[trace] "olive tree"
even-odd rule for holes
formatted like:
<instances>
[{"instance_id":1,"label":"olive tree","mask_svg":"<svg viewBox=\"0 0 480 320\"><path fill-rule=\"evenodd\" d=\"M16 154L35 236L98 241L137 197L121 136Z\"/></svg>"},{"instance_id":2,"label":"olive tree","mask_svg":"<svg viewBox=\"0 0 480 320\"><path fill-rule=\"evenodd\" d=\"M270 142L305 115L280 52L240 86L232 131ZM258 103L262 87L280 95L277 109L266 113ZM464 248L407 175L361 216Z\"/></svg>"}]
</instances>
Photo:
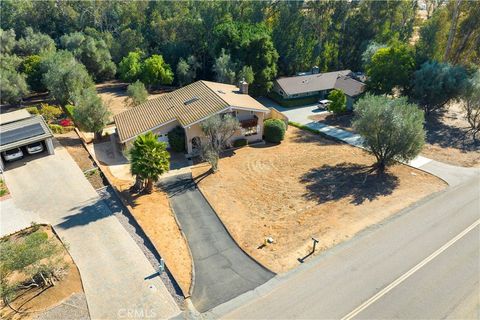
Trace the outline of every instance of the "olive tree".
<instances>
[{"instance_id":1,"label":"olive tree","mask_svg":"<svg viewBox=\"0 0 480 320\"><path fill-rule=\"evenodd\" d=\"M206 141L202 144L201 153L201 157L206 161L211 164L212 170L214 172L218 171L218 162L220 154L227 146L229 140L240 127L239 120L229 114L224 114L222 115L215 115L203 121L200 125L202 130L206 137Z\"/></svg>"},{"instance_id":2,"label":"olive tree","mask_svg":"<svg viewBox=\"0 0 480 320\"><path fill-rule=\"evenodd\" d=\"M137 81L129 85L127 89L127 97L125 100L126 104L130 107L133 107L138 105L146 101L147 101L148 96L148 92L146 89L144 85L141 81L137 80Z\"/></svg>"},{"instance_id":3,"label":"olive tree","mask_svg":"<svg viewBox=\"0 0 480 320\"><path fill-rule=\"evenodd\" d=\"M21 60L16 55L0 54L0 99L1 103L16 103L20 102L22 98L28 94L28 86L26 80L25 74L18 71Z\"/></svg>"},{"instance_id":4,"label":"olive tree","mask_svg":"<svg viewBox=\"0 0 480 320\"><path fill-rule=\"evenodd\" d=\"M424 109L427 114L443 107L448 102L459 97L464 89L467 82L467 71L461 66L453 66L448 63L440 63L436 61L430 61L423 64L420 69L415 72L413 81L412 96Z\"/></svg>"},{"instance_id":5,"label":"olive tree","mask_svg":"<svg viewBox=\"0 0 480 320\"><path fill-rule=\"evenodd\" d=\"M220 55L215 61L213 67L213 71L215 75L215 80L222 83L227 83L232 84L235 82L236 74L235 70L236 66L234 62L232 62L230 55L226 53L223 48Z\"/></svg>"},{"instance_id":6,"label":"olive tree","mask_svg":"<svg viewBox=\"0 0 480 320\"><path fill-rule=\"evenodd\" d=\"M385 96L377 96L369 94L358 101L355 106L355 117L353 123L354 129L362 136L364 145L375 157L377 161L374 167L379 171L384 171L386 166L390 165L396 161L409 161L419 154L425 142L425 132L423 127L424 119L424 112L419 109L417 105L410 103L404 98L391 99Z\"/></svg>"},{"instance_id":7,"label":"olive tree","mask_svg":"<svg viewBox=\"0 0 480 320\"><path fill-rule=\"evenodd\" d=\"M47 70L43 76L43 83L53 97L62 105L70 104L74 104L74 97L78 96L83 90L92 86L93 86L93 81L86 69L85 66L78 62L70 52L61 50L51 55L42 62L42 68Z\"/></svg>"},{"instance_id":8,"label":"olive tree","mask_svg":"<svg viewBox=\"0 0 480 320\"><path fill-rule=\"evenodd\" d=\"M480 130L480 70L477 70L469 80L467 86L463 95L463 106L465 113L465 117L469 124L470 128L467 133L471 133L474 142L477 142L476 136Z\"/></svg>"},{"instance_id":9,"label":"olive tree","mask_svg":"<svg viewBox=\"0 0 480 320\"><path fill-rule=\"evenodd\" d=\"M76 59L83 63L92 76L98 81L110 79L116 74L116 67L112 59L107 45L103 39L96 39L93 37L80 32L75 32L62 36L60 39L62 46L67 50L73 53Z\"/></svg>"},{"instance_id":10,"label":"olive tree","mask_svg":"<svg viewBox=\"0 0 480 320\"><path fill-rule=\"evenodd\" d=\"M110 112L96 92L95 87L91 87L83 90L74 100L75 109L74 114L74 120L81 130L88 132L94 132L97 138L100 137L104 127L108 124L110 117Z\"/></svg>"}]
</instances>

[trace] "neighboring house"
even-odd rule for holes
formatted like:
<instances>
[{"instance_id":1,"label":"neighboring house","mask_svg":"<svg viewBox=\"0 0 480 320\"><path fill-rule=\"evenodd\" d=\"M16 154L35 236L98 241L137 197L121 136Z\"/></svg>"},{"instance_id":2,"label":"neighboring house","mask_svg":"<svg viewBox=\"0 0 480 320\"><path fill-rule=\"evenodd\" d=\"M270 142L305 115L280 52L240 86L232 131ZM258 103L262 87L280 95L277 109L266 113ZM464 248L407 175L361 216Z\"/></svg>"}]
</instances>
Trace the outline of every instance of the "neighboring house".
<instances>
[{"instance_id":1,"label":"neighboring house","mask_svg":"<svg viewBox=\"0 0 480 320\"><path fill-rule=\"evenodd\" d=\"M310 97L315 98L318 100L325 99L330 91L334 89L340 89L347 95L347 108L351 109L356 98L365 91L365 84L353 78L354 74L349 70L345 70L323 73L318 73L318 68L313 68L311 73L303 74L290 77L279 78L274 82L273 91L286 101Z\"/></svg>"},{"instance_id":2,"label":"neighboring house","mask_svg":"<svg viewBox=\"0 0 480 320\"><path fill-rule=\"evenodd\" d=\"M256 100L248 95L248 84L243 81L240 85L240 89L233 85L219 83L207 81L198 81L191 84L148 101L127 111L117 114L114 119L119 140L127 149L138 135L151 131L159 136L158 140L168 143L168 132L178 126L182 127L185 131L186 139L186 149L189 156L197 155L202 142L205 138L199 123L213 115L230 113L238 119L242 129L235 133L231 141L240 138L245 138L250 142L261 141L263 134L263 123L271 111Z\"/></svg>"}]
</instances>

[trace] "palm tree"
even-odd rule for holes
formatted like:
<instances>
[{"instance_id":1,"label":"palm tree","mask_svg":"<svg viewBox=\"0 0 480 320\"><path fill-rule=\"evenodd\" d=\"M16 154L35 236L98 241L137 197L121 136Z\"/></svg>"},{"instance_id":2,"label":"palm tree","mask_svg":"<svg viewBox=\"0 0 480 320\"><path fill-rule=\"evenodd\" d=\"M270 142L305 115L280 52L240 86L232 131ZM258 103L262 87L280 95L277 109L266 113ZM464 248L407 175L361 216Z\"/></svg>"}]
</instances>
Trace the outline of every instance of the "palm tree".
<instances>
[{"instance_id":1,"label":"palm tree","mask_svg":"<svg viewBox=\"0 0 480 320\"><path fill-rule=\"evenodd\" d=\"M153 183L157 181L161 175L169 170L169 163L170 155L166 150L166 144L157 140L158 136L150 132L146 133L146 134L138 136L134 142L133 146L130 151L130 158L131 166L130 170L132 175L135 175L139 179L146 182L144 191L147 193L152 193L153 189Z\"/></svg>"}]
</instances>

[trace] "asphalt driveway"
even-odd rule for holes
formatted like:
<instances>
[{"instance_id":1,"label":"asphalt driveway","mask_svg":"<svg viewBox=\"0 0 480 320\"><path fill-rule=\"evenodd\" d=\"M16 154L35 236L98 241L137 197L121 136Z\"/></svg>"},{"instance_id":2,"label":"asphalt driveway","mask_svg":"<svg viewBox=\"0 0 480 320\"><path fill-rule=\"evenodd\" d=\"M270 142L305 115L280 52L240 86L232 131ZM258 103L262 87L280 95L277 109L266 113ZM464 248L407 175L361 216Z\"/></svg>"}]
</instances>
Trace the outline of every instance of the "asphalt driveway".
<instances>
[{"instance_id":1,"label":"asphalt driveway","mask_svg":"<svg viewBox=\"0 0 480 320\"><path fill-rule=\"evenodd\" d=\"M56 155L33 160L6 171L4 176L16 207L26 213L32 213L32 218L37 216L53 225L58 234L68 243L70 252L80 271L90 313L92 319L143 318L145 317L168 318L177 314L179 310L172 297L158 277L150 277L156 272L138 246L119 222L110 209L85 178L82 172L64 148L56 144Z\"/></svg>"},{"instance_id":2,"label":"asphalt driveway","mask_svg":"<svg viewBox=\"0 0 480 320\"><path fill-rule=\"evenodd\" d=\"M199 312L204 312L260 285L272 278L274 274L261 266L242 251L234 242L213 210L192 181L191 172L163 178L160 184L169 195L171 204L185 234L193 256L195 276L193 286L193 290L191 298L194 305Z\"/></svg>"}]
</instances>

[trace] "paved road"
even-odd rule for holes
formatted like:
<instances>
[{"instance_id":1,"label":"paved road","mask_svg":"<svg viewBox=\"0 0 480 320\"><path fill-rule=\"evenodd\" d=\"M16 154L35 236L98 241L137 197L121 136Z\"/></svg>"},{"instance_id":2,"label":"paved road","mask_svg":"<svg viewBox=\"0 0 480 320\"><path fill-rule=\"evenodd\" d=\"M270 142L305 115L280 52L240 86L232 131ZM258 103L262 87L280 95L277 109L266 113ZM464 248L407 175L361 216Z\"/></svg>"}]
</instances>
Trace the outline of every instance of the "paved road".
<instances>
[{"instance_id":1,"label":"paved road","mask_svg":"<svg viewBox=\"0 0 480 320\"><path fill-rule=\"evenodd\" d=\"M30 212L51 223L59 234L69 245L69 250L80 271L90 313L93 319L139 318L148 316L162 318L178 315L179 309L158 276L148 280L143 279L156 272L139 248L85 178L81 171L65 149L57 144L55 155L42 157L6 171L4 175L16 207L25 212Z\"/></svg>"},{"instance_id":2,"label":"paved road","mask_svg":"<svg viewBox=\"0 0 480 320\"><path fill-rule=\"evenodd\" d=\"M465 176L466 181L419 203L414 207L360 234L353 239L332 249L290 273L276 277L262 286L212 310L209 316L233 319L267 319L322 318L338 319L345 316L376 295L448 242L480 218L480 176L477 171L476 175ZM373 303L354 316L358 318L479 318L479 298L480 258L479 254L480 228L476 226L460 239Z\"/></svg>"},{"instance_id":3,"label":"paved road","mask_svg":"<svg viewBox=\"0 0 480 320\"><path fill-rule=\"evenodd\" d=\"M187 238L192 254L194 262L194 281L191 299L196 309L200 312L204 312L260 285L272 278L274 274L263 268L248 256L235 244L214 212L197 188L191 177L191 173L184 173L162 179L161 184L168 194L174 211Z\"/></svg>"}]
</instances>

